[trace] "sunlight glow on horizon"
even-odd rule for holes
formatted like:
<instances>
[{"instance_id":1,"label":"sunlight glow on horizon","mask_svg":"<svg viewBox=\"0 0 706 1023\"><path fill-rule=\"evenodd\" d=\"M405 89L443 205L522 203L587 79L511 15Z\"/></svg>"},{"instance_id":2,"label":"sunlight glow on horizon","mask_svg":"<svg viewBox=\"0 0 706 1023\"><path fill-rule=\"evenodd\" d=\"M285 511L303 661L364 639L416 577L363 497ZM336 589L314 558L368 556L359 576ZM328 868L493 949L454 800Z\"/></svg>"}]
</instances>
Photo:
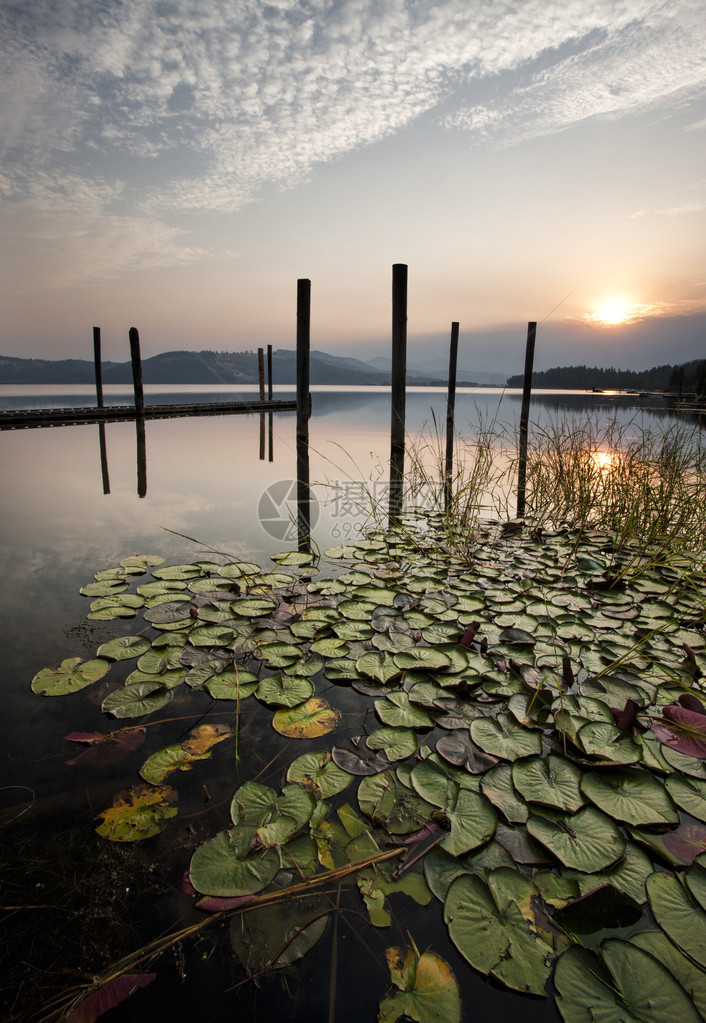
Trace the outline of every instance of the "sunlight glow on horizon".
<instances>
[{"instance_id":1,"label":"sunlight glow on horizon","mask_svg":"<svg viewBox=\"0 0 706 1023\"><path fill-rule=\"evenodd\" d=\"M659 305L638 304L622 297L613 297L600 302L594 312L585 314L584 319L590 324L600 326L618 326L646 318L659 312Z\"/></svg>"}]
</instances>

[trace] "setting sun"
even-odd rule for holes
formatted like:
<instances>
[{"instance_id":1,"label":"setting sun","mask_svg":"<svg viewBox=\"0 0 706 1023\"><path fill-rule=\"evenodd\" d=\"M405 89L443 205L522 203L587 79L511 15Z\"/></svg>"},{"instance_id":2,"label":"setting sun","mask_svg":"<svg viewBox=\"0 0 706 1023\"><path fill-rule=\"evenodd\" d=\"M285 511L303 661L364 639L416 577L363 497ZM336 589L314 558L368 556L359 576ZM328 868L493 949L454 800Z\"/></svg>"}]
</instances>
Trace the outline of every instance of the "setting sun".
<instances>
[{"instance_id":1,"label":"setting sun","mask_svg":"<svg viewBox=\"0 0 706 1023\"><path fill-rule=\"evenodd\" d=\"M584 317L589 323L599 326L617 326L645 318L658 312L659 306L635 303L623 297L613 297L597 302L595 310L591 313L586 313Z\"/></svg>"}]
</instances>

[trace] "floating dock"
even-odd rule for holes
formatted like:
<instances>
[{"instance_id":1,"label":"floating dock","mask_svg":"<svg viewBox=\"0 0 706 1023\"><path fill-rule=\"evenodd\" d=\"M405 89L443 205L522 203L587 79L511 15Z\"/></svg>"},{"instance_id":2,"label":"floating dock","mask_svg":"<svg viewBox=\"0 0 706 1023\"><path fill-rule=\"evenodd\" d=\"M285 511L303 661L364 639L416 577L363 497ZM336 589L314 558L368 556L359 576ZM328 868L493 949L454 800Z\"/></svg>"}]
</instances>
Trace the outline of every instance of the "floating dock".
<instances>
[{"instance_id":1,"label":"floating dock","mask_svg":"<svg viewBox=\"0 0 706 1023\"><path fill-rule=\"evenodd\" d=\"M46 408L0 411L0 430L12 430L30 428L40 428L127 421L133 421L138 417L134 405L57 408ZM178 404L152 404L144 406L144 420L200 416L284 412L296 412L296 400L255 400L249 401Z\"/></svg>"}]
</instances>

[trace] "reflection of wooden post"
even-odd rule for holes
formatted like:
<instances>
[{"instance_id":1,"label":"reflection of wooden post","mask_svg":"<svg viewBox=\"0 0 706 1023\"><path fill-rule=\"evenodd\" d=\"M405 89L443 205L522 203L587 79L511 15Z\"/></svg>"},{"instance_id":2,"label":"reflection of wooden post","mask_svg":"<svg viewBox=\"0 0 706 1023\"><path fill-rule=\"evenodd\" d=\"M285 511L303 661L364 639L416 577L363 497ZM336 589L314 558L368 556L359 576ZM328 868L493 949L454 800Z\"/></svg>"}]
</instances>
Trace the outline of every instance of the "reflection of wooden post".
<instances>
[{"instance_id":1,"label":"reflection of wooden post","mask_svg":"<svg viewBox=\"0 0 706 1023\"><path fill-rule=\"evenodd\" d=\"M297 283L297 327L296 344L297 376L297 416L296 439L297 463L297 520L299 549L309 551L310 544L309 440L310 393L309 388L310 317L311 282L307 279L299 279Z\"/></svg>"},{"instance_id":2,"label":"reflection of wooden post","mask_svg":"<svg viewBox=\"0 0 706 1023\"><path fill-rule=\"evenodd\" d=\"M99 446L101 469L103 493L110 494L110 486L108 466L105 424L101 422L98 424L99 428Z\"/></svg>"},{"instance_id":3,"label":"reflection of wooden post","mask_svg":"<svg viewBox=\"0 0 706 1023\"><path fill-rule=\"evenodd\" d=\"M457 359L459 328L459 323L454 321L451 326L447 405L446 438L445 483L445 512L449 512L452 500L453 459L454 439Z\"/></svg>"},{"instance_id":4,"label":"reflection of wooden post","mask_svg":"<svg viewBox=\"0 0 706 1023\"><path fill-rule=\"evenodd\" d=\"M522 518L525 513L526 472L529 410L531 398L533 363L537 323L530 321L528 325L521 411L519 432L517 503L517 517Z\"/></svg>"},{"instance_id":5,"label":"reflection of wooden post","mask_svg":"<svg viewBox=\"0 0 706 1023\"><path fill-rule=\"evenodd\" d=\"M267 370L268 392L268 400L273 401L272 360L272 344L267 344ZM271 410L268 414L268 461L273 462L273 414Z\"/></svg>"},{"instance_id":6,"label":"reflection of wooden post","mask_svg":"<svg viewBox=\"0 0 706 1023\"><path fill-rule=\"evenodd\" d=\"M135 402L137 450L137 491L140 498L145 497L147 488L146 477L146 454L145 431L144 401L139 334L137 328L131 327L129 333Z\"/></svg>"},{"instance_id":7,"label":"reflection of wooden post","mask_svg":"<svg viewBox=\"0 0 706 1023\"><path fill-rule=\"evenodd\" d=\"M389 512L390 526L394 525L401 513L403 504L405 441L406 357L407 321L407 293L408 267L404 264L394 264L393 268L392 291L392 359L391 382L391 427Z\"/></svg>"},{"instance_id":8,"label":"reflection of wooden post","mask_svg":"<svg viewBox=\"0 0 706 1023\"><path fill-rule=\"evenodd\" d=\"M137 463L137 489L138 497L143 498L146 496L147 488L146 465L146 450L145 423L144 410L142 414L136 416Z\"/></svg>"},{"instance_id":9,"label":"reflection of wooden post","mask_svg":"<svg viewBox=\"0 0 706 1023\"><path fill-rule=\"evenodd\" d=\"M259 400L263 403L265 396L264 361L264 352L263 348L258 348L258 371L259 393ZM264 412L260 412L260 430L259 459L264 461L265 455L265 416Z\"/></svg>"},{"instance_id":10,"label":"reflection of wooden post","mask_svg":"<svg viewBox=\"0 0 706 1023\"><path fill-rule=\"evenodd\" d=\"M100 327L94 326L93 331L94 355L95 374L97 407L102 408L104 404L103 398L102 379L101 346L101 332Z\"/></svg>"}]
</instances>

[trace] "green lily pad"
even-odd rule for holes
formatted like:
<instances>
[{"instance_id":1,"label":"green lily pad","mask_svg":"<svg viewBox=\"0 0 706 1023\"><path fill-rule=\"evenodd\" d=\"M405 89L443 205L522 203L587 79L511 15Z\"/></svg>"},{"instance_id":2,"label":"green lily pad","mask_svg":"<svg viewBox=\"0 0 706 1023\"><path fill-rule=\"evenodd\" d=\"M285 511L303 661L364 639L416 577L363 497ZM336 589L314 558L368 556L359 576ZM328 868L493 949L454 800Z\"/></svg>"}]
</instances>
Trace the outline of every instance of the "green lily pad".
<instances>
[{"instance_id":1,"label":"green lily pad","mask_svg":"<svg viewBox=\"0 0 706 1023\"><path fill-rule=\"evenodd\" d=\"M280 706L292 708L302 703L312 696L314 689L313 683L309 679L289 676L278 672L263 679L259 684L255 694L259 700L268 705Z\"/></svg>"},{"instance_id":2,"label":"green lily pad","mask_svg":"<svg viewBox=\"0 0 706 1023\"><path fill-rule=\"evenodd\" d=\"M81 657L66 658L58 668L47 668L43 669L35 675L31 683L31 690L37 694L47 696L56 696L65 695L76 692L92 684L104 676L110 668L110 662L102 658L98 658L87 661L83 661Z\"/></svg>"},{"instance_id":3,"label":"green lily pad","mask_svg":"<svg viewBox=\"0 0 706 1023\"><path fill-rule=\"evenodd\" d=\"M220 833L197 848L192 857L189 869L190 881L197 892L206 895L229 897L254 894L262 890L273 880L279 869L279 855L275 848L250 853L243 850L237 842L239 828L234 828L229 831Z\"/></svg>"},{"instance_id":4,"label":"green lily pad","mask_svg":"<svg viewBox=\"0 0 706 1023\"><path fill-rule=\"evenodd\" d=\"M610 939L602 944L603 962L592 952L575 946L563 953L556 964L554 979L557 990L557 1004L565 1023L613 1023L619 1019L627 1023L657 1023L662 1020L675 1019L698 1023L699 1016L687 995L665 967L637 945L615 939Z\"/></svg>"},{"instance_id":5,"label":"green lily pad","mask_svg":"<svg viewBox=\"0 0 706 1023\"><path fill-rule=\"evenodd\" d=\"M627 768L617 768L584 774L581 783L581 790L593 804L615 819L634 825L678 824L680 816L662 783L650 773L643 770Z\"/></svg>"},{"instance_id":6,"label":"green lily pad","mask_svg":"<svg viewBox=\"0 0 706 1023\"><path fill-rule=\"evenodd\" d=\"M261 683L259 677L253 673L245 670L227 670L211 676L204 683L204 688L214 699L225 700L242 700L253 694Z\"/></svg>"},{"instance_id":7,"label":"green lily pad","mask_svg":"<svg viewBox=\"0 0 706 1023\"><path fill-rule=\"evenodd\" d=\"M513 783L512 769L509 764L499 764L481 777L481 790L486 797L504 816L510 823L524 823L530 814L525 802L520 797Z\"/></svg>"},{"instance_id":8,"label":"green lily pad","mask_svg":"<svg viewBox=\"0 0 706 1023\"><path fill-rule=\"evenodd\" d=\"M650 954L668 970L686 992L703 1018L706 1019L706 973L679 951L662 931L645 931L632 935L630 941Z\"/></svg>"},{"instance_id":9,"label":"green lily pad","mask_svg":"<svg viewBox=\"0 0 706 1023\"><path fill-rule=\"evenodd\" d=\"M256 835L258 842L265 848L282 845L294 834L303 827L312 815L316 806L316 798L311 791L307 791L298 784L292 784L285 787L275 801L272 811L268 816L267 822L262 824L257 828Z\"/></svg>"},{"instance_id":10,"label":"green lily pad","mask_svg":"<svg viewBox=\"0 0 706 1023\"><path fill-rule=\"evenodd\" d=\"M671 774L665 780L665 788L675 803L683 810L699 820L706 822L706 781L677 774Z\"/></svg>"},{"instance_id":11,"label":"green lily pad","mask_svg":"<svg viewBox=\"0 0 706 1023\"><path fill-rule=\"evenodd\" d=\"M567 867L589 873L604 870L617 862L624 853L626 844L617 825L605 814L591 806L587 806L570 815L561 814L546 810L540 815L538 810L529 817L527 827L529 834L554 854Z\"/></svg>"},{"instance_id":12,"label":"green lily pad","mask_svg":"<svg viewBox=\"0 0 706 1023\"><path fill-rule=\"evenodd\" d=\"M337 766L328 751L314 751L304 754L292 762L287 771L287 780L291 783L296 783L320 797L325 799L342 791L351 783L352 778L350 774Z\"/></svg>"},{"instance_id":13,"label":"green lily pad","mask_svg":"<svg viewBox=\"0 0 706 1023\"><path fill-rule=\"evenodd\" d=\"M201 568L195 564L181 564L154 568L152 574L156 579L165 580L186 580L194 578L202 574Z\"/></svg>"},{"instance_id":14,"label":"green lily pad","mask_svg":"<svg viewBox=\"0 0 706 1023\"><path fill-rule=\"evenodd\" d=\"M429 729L433 727L433 723L427 712L422 708L412 703L406 693L400 692L392 692L385 699L375 700L375 709L378 716L383 723L390 726L417 729Z\"/></svg>"},{"instance_id":15,"label":"green lily pad","mask_svg":"<svg viewBox=\"0 0 706 1023\"><path fill-rule=\"evenodd\" d=\"M398 667L392 656L382 652L371 652L364 654L355 661L355 668L358 673L379 682L383 685L401 675L402 669Z\"/></svg>"},{"instance_id":16,"label":"green lily pad","mask_svg":"<svg viewBox=\"0 0 706 1023\"><path fill-rule=\"evenodd\" d=\"M476 719L470 723L470 734L473 741L488 754L512 761L522 757L540 753L542 748L540 731L527 729L520 725L513 716L503 712L494 718L486 717Z\"/></svg>"},{"instance_id":17,"label":"green lily pad","mask_svg":"<svg viewBox=\"0 0 706 1023\"><path fill-rule=\"evenodd\" d=\"M154 681L137 682L125 686L108 695L103 701L101 708L104 713L108 713L118 718L135 717L146 715L164 707L172 698L172 691L165 687L156 677Z\"/></svg>"},{"instance_id":18,"label":"green lily pad","mask_svg":"<svg viewBox=\"0 0 706 1023\"><path fill-rule=\"evenodd\" d=\"M573 763L557 755L551 754L545 759L535 757L519 760L512 766L512 777L516 790L529 802L538 803L561 810L574 811L584 805L585 799L580 791L581 771Z\"/></svg>"},{"instance_id":19,"label":"green lily pad","mask_svg":"<svg viewBox=\"0 0 706 1023\"><path fill-rule=\"evenodd\" d=\"M674 944L690 959L702 967L706 968L706 915L691 897L677 878L662 872L654 872L647 880L646 885L650 907L657 923Z\"/></svg>"},{"instance_id":20,"label":"green lily pad","mask_svg":"<svg viewBox=\"0 0 706 1023\"><path fill-rule=\"evenodd\" d=\"M390 834L406 834L417 830L425 824L433 811L432 807L413 790L402 784L391 770L383 773L364 777L359 786L358 793L358 801L361 811L379 826L384 827Z\"/></svg>"},{"instance_id":21,"label":"green lily pad","mask_svg":"<svg viewBox=\"0 0 706 1023\"><path fill-rule=\"evenodd\" d=\"M368 735L367 740L368 748L376 750L384 750L389 761L395 761L404 759L416 753L418 746L417 736L412 729L396 727L383 727Z\"/></svg>"},{"instance_id":22,"label":"green lily pad","mask_svg":"<svg viewBox=\"0 0 706 1023\"><path fill-rule=\"evenodd\" d=\"M143 636L120 636L104 643L97 650L98 656L118 661L140 656L150 649L151 645L150 640Z\"/></svg>"},{"instance_id":23,"label":"green lily pad","mask_svg":"<svg viewBox=\"0 0 706 1023\"><path fill-rule=\"evenodd\" d=\"M509 987L521 991L542 995L550 973L554 956L550 947L537 937L515 902L515 893L504 890L501 879L495 880L491 873L488 885L480 877L470 874L462 874L451 883L444 902L444 916L452 941L471 965L482 973L493 976Z\"/></svg>"},{"instance_id":24,"label":"green lily pad","mask_svg":"<svg viewBox=\"0 0 706 1023\"><path fill-rule=\"evenodd\" d=\"M422 670L431 671L447 670L451 668L452 663L451 659L447 654L432 647L419 647L412 649L406 650L394 655L394 662L400 670L413 670L418 671Z\"/></svg>"}]
</instances>

